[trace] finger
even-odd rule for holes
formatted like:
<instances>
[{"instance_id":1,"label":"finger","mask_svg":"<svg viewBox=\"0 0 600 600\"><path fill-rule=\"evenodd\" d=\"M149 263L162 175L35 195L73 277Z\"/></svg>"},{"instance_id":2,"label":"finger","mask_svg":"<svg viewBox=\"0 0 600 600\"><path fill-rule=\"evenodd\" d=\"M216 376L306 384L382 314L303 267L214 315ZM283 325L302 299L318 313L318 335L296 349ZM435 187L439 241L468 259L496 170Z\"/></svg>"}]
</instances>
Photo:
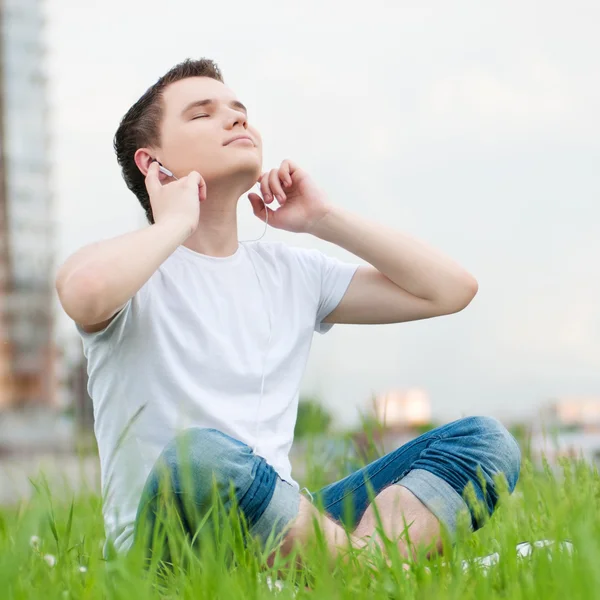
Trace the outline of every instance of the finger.
<instances>
[{"instance_id":1,"label":"finger","mask_svg":"<svg viewBox=\"0 0 600 600\"><path fill-rule=\"evenodd\" d=\"M207 194L207 188L205 180L200 176L199 180L198 187L199 198L200 202L206 200Z\"/></svg>"},{"instance_id":2,"label":"finger","mask_svg":"<svg viewBox=\"0 0 600 600\"><path fill-rule=\"evenodd\" d=\"M252 206L254 214L260 218L262 218L260 213L264 212L265 208L262 200L258 194L250 193L248 197Z\"/></svg>"},{"instance_id":3,"label":"finger","mask_svg":"<svg viewBox=\"0 0 600 600\"><path fill-rule=\"evenodd\" d=\"M254 214L263 221L265 221L266 215L268 212L269 223L271 222L274 214L277 212L269 208L264 204L263 199L259 195L254 193L250 193L248 197L252 205Z\"/></svg>"},{"instance_id":4,"label":"finger","mask_svg":"<svg viewBox=\"0 0 600 600\"><path fill-rule=\"evenodd\" d=\"M269 196L269 198L262 198L263 201L268 204L272 203L274 199L272 196ZM257 185L258 185L258 191L261 195L262 193L260 181L260 179ZM255 193L257 192L253 192L251 193Z\"/></svg>"},{"instance_id":5,"label":"finger","mask_svg":"<svg viewBox=\"0 0 600 600\"><path fill-rule=\"evenodd\" d=\"M269 186L269 180L268 182L269 173L264 173L262 176L260 181L261 193L263 197L267 203L271 203L273 199Z\"/></svg>"},{"instance_id":6,"label":"finger","mask_svg":"<svg viewBox=\"0 0 600 600\"><path fill-rule=\"evenodd\" d=\"M197 187L199 184L201 179L202 179L200 175L197 171L191 171L185 178L185 183L191 187Z\"/></svg>"},{"instance_id":7,"label":"finger","mask_svg":"<svg viewBox=\"0 0 600 600\"><path fill-rule=\"evenodd\" d=\"M286 159L287 160L283 161L287 163L287 167L289 171L291 177L293 178L294 173L301 171L301 168L294 162L292 160Z\"/></svg>"},{"instance_id":8,"label":"finger","mask_svg":"<svg viewBox=\"0 0 600 600\"><path fill-rule=\"evenodd\" d=\"M269 175L269 186L272 192L277 199L280 204L283 204L286 200L286 196L283 190L280 179L279 175L279 171L276 169L272 169Z\"/></svg>"},{"instance_id":9,"label":"finger","mask_svg":"<svg viewBox=\"0 0 600 600\"><path fill-rule=\"evenodd\" d=\"M152 162L149 167L145 179L145 183L147 191L150 196L158 192L162 187L161 183L160 183L158 174L159 172L159 166L156 162Z\"/></svg>"},{"instance_id":10,"label":"finger","mask_svg":"<svg viewBox=\"0 0 600 600\"><path fill-rule=\"evenodd\" d=\"M201 202L206 198L206 185L201 175L196 171L191 171L186 177L181 179L185 186L189 186L191 190L192 189L196 190L198 197Z\"/></svg>"},{"instance_id":11,"label":"finger","mask_svg":"<svg viewBox=\"0 0 600 600\"><path fill-rule=\"evenodd\" d=\"M262 199L259 195L254 193L250 193L248 197L252 206L254 214L260 219L264 222L266 219L267 211L269 214L269 221L273 220L272 219L272 215L276 212L270 209L263 203Z\"/></svg>"},{"instance_id":12,"label":"finger","mask_svg":"<svg viewBox=\"0 0 600 600\"><path fill-rule=\"evenodd\" d=\"M295 178L296 177L301 174L302 170L294 161L287 159L281 164L285 163L285 167L289 175L289 185L291 186Z\"/></svg>"},{"instance_id":13,"label":"finger","mask_svg":"<svg viewBox=\"0 0 600 600\"><path fill-rule=\"evenodd\" d=\"M200 174L196 171L191 171L188 175L180 179L178 183L196 191L200 202L206 199L207 190L205 181Z\"/></svg>"},{"instance_id":14,"label":"finger","mask_svg":"<svg viewBox=\"0 0 600 600\"><path fill-rule=\"evenodd\" d=\"M283 183L283 187L291 187L292 183L293 183L290 171L291 170L290 166L292 162L286 159L282 163L279 171L280 179Z\"/></svg>"}]
</instances>

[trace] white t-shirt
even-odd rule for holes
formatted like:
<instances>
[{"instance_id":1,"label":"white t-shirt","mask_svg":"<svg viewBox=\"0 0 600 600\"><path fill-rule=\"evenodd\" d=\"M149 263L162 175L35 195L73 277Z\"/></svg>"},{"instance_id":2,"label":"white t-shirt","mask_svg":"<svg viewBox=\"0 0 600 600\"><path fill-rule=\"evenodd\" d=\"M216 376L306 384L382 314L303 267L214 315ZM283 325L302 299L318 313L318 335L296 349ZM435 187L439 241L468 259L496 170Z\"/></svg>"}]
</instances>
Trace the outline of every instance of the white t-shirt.
<instances>
[{"instance_id":1,"label":"white t-shirt","mask_svg":"<svg viewBox=\"0 0 600 600\"><path fill-rule=\"evenodd\" d=\"M182 429L190 427L215 428L251 446L275 468L281 478L295 485L288 456L293 439L300 384L310 350L313 331L324 333L332 327L321 322L339 304L358 266L347 264L316 251L291 247L279 242L241 243L234 255L223 258L209 257L180 246L163 264L103 331L90 334L78 327L88 362L89 392L94 404L95 430L100 455L104 518L107 536L119 551L130 547L138 504L145 481L165 445Z\"/></svg>"}]
</instances>

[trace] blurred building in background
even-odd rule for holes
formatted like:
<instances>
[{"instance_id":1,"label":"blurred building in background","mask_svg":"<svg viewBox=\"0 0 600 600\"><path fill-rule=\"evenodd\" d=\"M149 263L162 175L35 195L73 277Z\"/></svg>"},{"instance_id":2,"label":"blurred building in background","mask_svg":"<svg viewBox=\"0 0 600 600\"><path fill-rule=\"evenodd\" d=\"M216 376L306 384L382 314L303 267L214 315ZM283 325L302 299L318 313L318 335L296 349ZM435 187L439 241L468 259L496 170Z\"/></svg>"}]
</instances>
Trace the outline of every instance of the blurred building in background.
<instances>
[{"instance_id":1,"label":"blurred building in background","mask_svg":"<svg viewBox=\"0 0 600 600\"><path fill-rule=\"evenodd\" d=\"M432 416L430 399L426 391L419 388L410 388L405 390L394 390L375 397L373 403L374 412L379 422L388 429L410 429L416 426L421 426L430 422Z\"/></svg>"},{"instance_id":2,"label":"blurred building in background","mask_svg":"<svg viewBox=\"0 0 600 600\"><path fill-rule=\"evenodd\" d=\"M382 453L387 453L410 441L422 433L434 427L432 420L432 410L429 395L426 390L416 387L391 390L380 394L370 399L366 404L366 414L362 421L361 426L355 433L353 437L357 452L367 461L374 460L374 456L368 456L368 450L374 442Z\"/></svg>"},{"instance_id":3,"label":"blurred building in background","mask_svg":"<svg viewBox=\"0 0 600 600\"><path fill-rule=\"evenodd\" d=\"M566 397L556 399L549 403L544 409L541 414L542 420L546 426L560 428L579 429L585 431L596 431L600 432L600 397Z\"/></svg>"},{"instance_id":4,"label":"blurred building in background","mask_svg":"<svg viewBox=\"0 0 600 600\"><path fill-rule=\"evenodd\" d=\"M569 396L551 399L540 411L539 416L531 425L528 444L531 456L535 463L541 464L545 461L553 467L557 467L562 459L583 459L600 467L600 397L588 396Z\"/></svg>"},{"instance_id":5,"label":"blurred building in background","mask_svg":"<svg viewBox=\"0 0 600 600\"><path fill-rule=\"evenodd\" d=\"M55 368L56 354L53 339L53 233L49 174L48 119L45 72L44 25L41 0L3 0L0 4L0 397L0 407L54 404L56 395Z\"/></svg>"}]
</instances>

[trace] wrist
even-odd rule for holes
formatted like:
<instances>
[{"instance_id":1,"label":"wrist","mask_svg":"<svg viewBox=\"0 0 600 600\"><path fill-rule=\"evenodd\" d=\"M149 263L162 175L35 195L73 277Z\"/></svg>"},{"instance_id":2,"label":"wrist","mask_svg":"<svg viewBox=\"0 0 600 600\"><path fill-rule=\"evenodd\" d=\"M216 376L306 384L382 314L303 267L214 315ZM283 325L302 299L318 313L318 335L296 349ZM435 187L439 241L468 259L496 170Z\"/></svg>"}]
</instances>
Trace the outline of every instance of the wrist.
<instances>
[{"instance_id":1,"label":"wrist","mask_svg":"<svg viewBox=\"0 0 600 600\"><path fill-rule=\"evenodd\" d=\"M164 219L159 222L155 222L153 226L164 235L179 245L183 244L191 235L195 229L188 221L173 217L171 218Z\"/></svg>"},{"instance_id":2,"label":"wrist","mask_svg":"<svg viewBox=\"0 0 600 600\"><path fill-rule=\"evenodd\" d=\"M330 232L339 218L342 210L338 207L330 204L327 204L322 215L310 224L310 225L305 232L321 239L327 240Z\"/></svg>"}]
</instances>

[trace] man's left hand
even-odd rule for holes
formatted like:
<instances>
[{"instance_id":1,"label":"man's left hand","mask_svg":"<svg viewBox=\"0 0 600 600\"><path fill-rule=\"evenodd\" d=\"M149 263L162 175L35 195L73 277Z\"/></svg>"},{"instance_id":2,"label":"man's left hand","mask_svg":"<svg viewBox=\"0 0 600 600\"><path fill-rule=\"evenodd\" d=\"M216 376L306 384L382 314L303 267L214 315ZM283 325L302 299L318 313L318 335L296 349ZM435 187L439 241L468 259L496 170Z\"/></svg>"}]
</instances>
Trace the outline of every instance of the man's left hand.
<instances>
[{"instance_id":1,"label":"man's left hand","mask_svg":"<svg viewBox=\"0 0 600 600\"><path fill-rule=\"evenodd\" d=\"M268 210L268 224L276 228L298 233L310 233L312 229L330 210L324 193L319 190L308 174L290 160L284 160L279 168L264 173L259 180L263 201L268 205L277 200L280 205L276 210L266 206L258 194L252 192L248 196L256 216L264 222Z\"/></svg>"}]
</instances>

